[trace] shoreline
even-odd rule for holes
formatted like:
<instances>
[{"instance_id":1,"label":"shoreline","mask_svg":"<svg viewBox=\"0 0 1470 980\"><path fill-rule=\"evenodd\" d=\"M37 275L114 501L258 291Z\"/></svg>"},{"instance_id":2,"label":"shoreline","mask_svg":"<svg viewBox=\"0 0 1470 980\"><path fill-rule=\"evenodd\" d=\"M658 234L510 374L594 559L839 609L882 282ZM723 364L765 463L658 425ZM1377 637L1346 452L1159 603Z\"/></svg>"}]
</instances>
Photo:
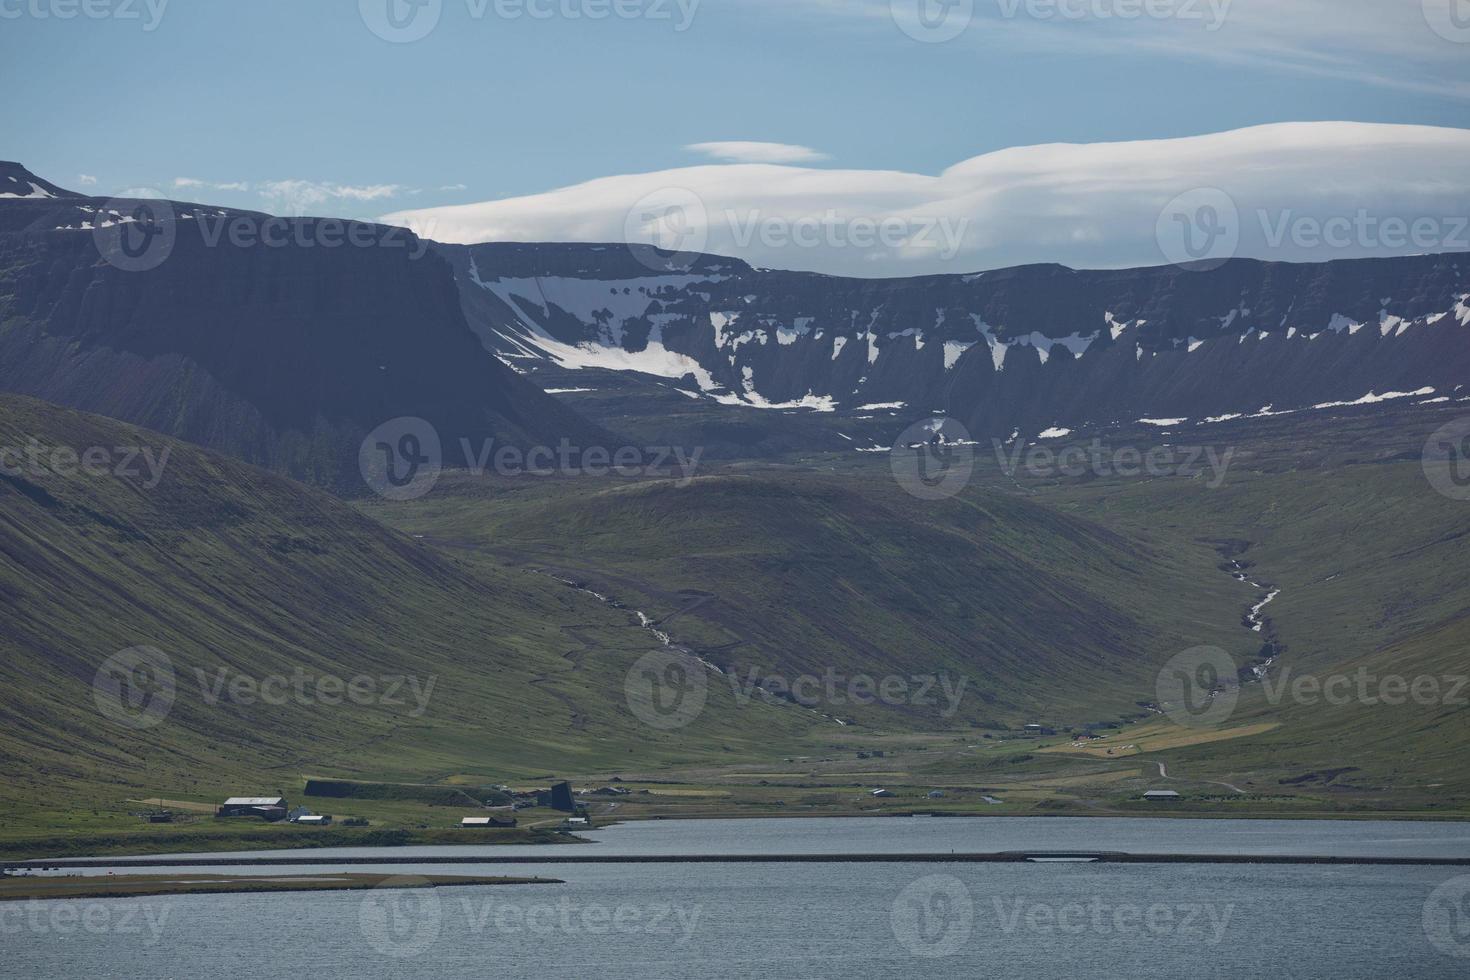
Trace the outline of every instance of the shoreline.
<instances>
[{"instance_id":1,"label":"shoreline","mask_svg":"<svg viewBox=\"0 0 1470 980\"><path fill-rule=\"evenodd\" d=\"M561 884L561 880L538 877L429 875L425 876L402 876L365 872L342 872L321 876L243 877L212 875L148 874L109 876L9 876L0 878L0 902L82 899L156 897L178 895L342 891L369 890L383 888L424 888L545 884ZM136 864L141 868L158 865ZM85 863L72 867L89 867Z\"/></svg>"},{"instance_id":2,"label":"shoreline","mask_svg":"<svg viewBox=\"0 0 1470 980\"><path fill-rule=\"evenodd\" d=\"M489 839L472 831L445 830L426 833L387 828L374 828L358 834L270 839L273 835L230 836L201 834L195 839L164 842L145 833L125 842L116 835L97 837L83 835L70 840L46 839L30 849L23 838L0 842L0 868L35 866L35 862L60 862L113 857L122 859L194 853L267 851L272 850L308 852L346 847L533 846L554 848L592 843L575 833L516 835L513 840L497 835ZM1384 813L1358 812L1341 814L1295 813L1228 813L1172 809L1170 804L1159 804L1157 812L1003 812L939 810L803 813L771 812L655 814L597 819L588 831L635 823L700 820L921 819L1067 819L1295 821L1470 823L1470 814L1399 812Z\"/></svg>"},{"instance_id":3,"label":"shoreline","mask_svg":"<svg viewBox=\"0 0 1470 980\"><path fill-rule=\"evenodd\" d=\"M4 865L12 869L40 870L58 867L79 869L169 867L271 867L381 865L534 864L838 864L875 863L910 864L955 863L1039 863L1061 861L1083 863L1164 864L1254 864L1436 866L1470 866L1470 857L1183 853L1152 853L1105 851L1043 851L796 854L765 854L605 855L601 854L491 857L459 855L439 856L326 856L309 860L275 857L264 858L152 859L79 859L57 866L42 862ZM530 879L479 883L531 883Z\"/></svg>"}]
</instances>

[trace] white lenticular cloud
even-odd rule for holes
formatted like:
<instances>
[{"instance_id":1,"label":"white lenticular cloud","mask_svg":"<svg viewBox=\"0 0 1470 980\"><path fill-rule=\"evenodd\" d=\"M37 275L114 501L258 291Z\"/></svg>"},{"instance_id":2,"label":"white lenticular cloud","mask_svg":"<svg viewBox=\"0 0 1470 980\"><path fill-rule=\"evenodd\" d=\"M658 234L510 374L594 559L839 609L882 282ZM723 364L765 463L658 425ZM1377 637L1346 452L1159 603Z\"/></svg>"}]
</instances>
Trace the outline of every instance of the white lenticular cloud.
<instances>
[{"instance_id":1,"label":"white lenticular cloud","mask_svg":"<svg viewBox=\"0 0 1470 980\"><path fill-rule=\"evenodd\" d=\"M1174 202L1202 200L1211 204L1210 221L1229 223L1231 254L1291 262L1470 249L1465 223L1470 211L1470 130L1377 124L1320 122L1276 124L1205 136L1162 140L1016 147L966 159L937 175L760 164L717 164L601 178L535 195L457 206L395 212L382 218L443 242L523 241L644 242L734 256L759 266L872 276L970 271L1033 262L1058 262L1076 267L1130 267L1179 260L1162 240ZM676 216L643 214L651 200L679 202ZM700 246L666 239L670 227Z\"/></svg>"},{"instance_id":2,"label":"white lenticular cloud","mask_svg":"<svg viewBox=\"0 0 1470 980\"><path fill-rule=\"evenodd\" d=\"M172 180L173 187L181 189L204 189L241 192L248 191L249 185L242 181L233 181L219 182L187 177L177 177Z\"/></svg>"},{"instance_id":3,"label":"white lenticular cloud","mask_svg":"<svg viewBox=\"0 0 1470 980\"><path fill-rule=\"evenodd\" d=\"M337 201L365 202L395 197L408 189L396 184L362 185L348 185L326 182L293 179L270 181L258 185L258 193L270 202L272 207L286 210L293 214L304 214L307 210Z\"/></svg>"},{"instance_id":4,"label":"white lenticular cloud","mask_svg":"<svg viewBox=\"0 0 1470 980\"><path fill-rule=\"evenodd\" d=\"M827 159L827 155L805 146L771 142L745 141L720 141L690 144L684 149L702 154L719 161L737 163L795 164L816 162Z\"/></svg>"}]
</instances>

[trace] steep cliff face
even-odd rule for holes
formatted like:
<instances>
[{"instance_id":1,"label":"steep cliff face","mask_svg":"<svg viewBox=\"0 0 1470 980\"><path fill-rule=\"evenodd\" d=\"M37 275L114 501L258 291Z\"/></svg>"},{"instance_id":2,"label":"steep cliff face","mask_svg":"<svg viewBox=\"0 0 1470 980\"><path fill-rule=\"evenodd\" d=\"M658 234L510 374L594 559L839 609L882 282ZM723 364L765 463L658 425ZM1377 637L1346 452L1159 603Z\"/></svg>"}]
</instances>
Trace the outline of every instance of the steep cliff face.
<instances>
[{"instance_id":1,"label":"steep cliff face","mask_svg":"<svg viewBox=\"0 0 1470 980\"><path fill-rule=\"evenodd\" d=\"M625 246L490 245L437 247L453 264L469 320L487 346L515 364L626 370L676 379L692 396L728 404L860 412L899 403L912 412L942 411L965 422L977 435L1035 434L1050 428L1163 417L1193 418L1294 409L1388 392L1453 392L1470 381L1470 254L1456 254L1296 265L1236 259L1208 272L1169 267L1096 272L1038 265L971 275L869 280L755 269L735 260L703 256L679 272L658 273L637 262Z\"/></svg>"},{"instance_id":2,"label":"steep cliff face","mask_svg":"<svg viewBox=\"0 0 1470 980\"><path fill-rule=\"evenodd\" d=\"M348 485L356 478L358 451L365 435L390 418L413 415L431 422L445 443L556 444L564 437L581 447L605 441L607 435L485 353L465 322L448 264L404 230L322 219L291 220L184 204L163 205L149 229L163 229L154 239L142 237L130 206L85 197L0 199L0 388L126 420L316 482Z\"/></svg>"}]
</instances>

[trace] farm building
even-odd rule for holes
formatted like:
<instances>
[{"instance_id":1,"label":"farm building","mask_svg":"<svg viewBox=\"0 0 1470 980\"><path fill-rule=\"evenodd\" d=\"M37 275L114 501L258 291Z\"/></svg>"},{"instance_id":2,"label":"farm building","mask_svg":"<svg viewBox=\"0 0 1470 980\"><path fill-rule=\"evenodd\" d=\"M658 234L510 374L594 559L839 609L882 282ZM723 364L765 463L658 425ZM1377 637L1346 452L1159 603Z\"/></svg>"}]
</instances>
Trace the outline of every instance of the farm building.
<instances>
[{"instance_id":1,"label":"farm building","mask_svg":"<svg viewBox=\"0 0 1470 980\"><path fill-rule=\"evenodd\" d=\"M294 822L301 825L310 826L330 826L333 819L331 815L324 815L308 814L296 818Z\"/></svg>"},{"instance_id":2,"label":"farm building","mask_svg":"<svg viewBox=\"0 0 1470 980\"><path fill-rule=\"evenodd\" d=\"M272 821L286 819L288 811L288 806L284 797L275 796L271 797L230 797L217 809L216 817L252 817Z\"/></svg>"},{"instance_id":3,"label":"farm building","mask_svg":"<svg viewBox=\"0 0 1470 980\"><path fill-rule=\"evenodd\" d=\"M491 816L463 817L459 826L463 828L511 828L517 825L517 820L513 817L503 819Z\"/></svg>"},{"instance_id":4,"label":"farm building","mask_svg":"<svg viewBox=\"0 0 1470 980\"><path fill-rule=\"evenodd\" d=\"M575 812L576 808L570 783L566 781L560 781L552 785L550 789L537 794L537 805L565 812Z\"/></svg>"},{"instance_id":5,"label":"farm building","mask_svg":"<svg viewBox=\"0 0 1470 980\"><path fill-rule=\"evenodd\" d=\"M1182 798L1178 792L1171 790L1151 790L1143 793L1143 799L1150 801L1176 801Z\"/></svg>"}]
</instances>

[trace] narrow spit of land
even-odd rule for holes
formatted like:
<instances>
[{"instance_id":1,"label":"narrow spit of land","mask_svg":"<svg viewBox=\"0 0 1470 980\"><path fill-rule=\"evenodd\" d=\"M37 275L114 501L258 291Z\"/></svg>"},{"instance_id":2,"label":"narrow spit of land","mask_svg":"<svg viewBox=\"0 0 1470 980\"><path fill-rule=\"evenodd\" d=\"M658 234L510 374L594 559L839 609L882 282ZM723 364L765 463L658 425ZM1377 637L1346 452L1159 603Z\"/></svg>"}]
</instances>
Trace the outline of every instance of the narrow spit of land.
<instances>
[{"instance_id":1,"label":"narrow spit of land","mask_svg":"<svg viewBox=\"0 0 1470 980\"><path fill-rule=\"evenodd\" d=\"M382 887L425 888L484 885L560 884L558 879L435 875L407 878L378 873L327 873L310 875L272 876L182 875L178 873L95 876L9 876L0 878L0 901L158 896L163 895L222 893L364 890Z\"/></svg>"},{"instance_id":2,"label":"narrow spit of land","mask_svg":"<svg viewBox=\"0 0 1470 980\"><path fill-rule=\"evenodd\" d=\"M12 869L124 868L143 867L236 867L366 865L410 865L607 864L688 863L1010 863L1073 861L1113 863L1401 865L1470 866L1470 857L1412 857L1256 854L1158 854L1100 851L1011 851L984 853L945 852L881 854L875 853L843 854L624 855L470 856L313 856L256 858L243 857L170 859L162 855L145 859L94 859L15 862L3 866ZM505 878L482 883L509 883Z\"/></svg>"}]
</instances>

